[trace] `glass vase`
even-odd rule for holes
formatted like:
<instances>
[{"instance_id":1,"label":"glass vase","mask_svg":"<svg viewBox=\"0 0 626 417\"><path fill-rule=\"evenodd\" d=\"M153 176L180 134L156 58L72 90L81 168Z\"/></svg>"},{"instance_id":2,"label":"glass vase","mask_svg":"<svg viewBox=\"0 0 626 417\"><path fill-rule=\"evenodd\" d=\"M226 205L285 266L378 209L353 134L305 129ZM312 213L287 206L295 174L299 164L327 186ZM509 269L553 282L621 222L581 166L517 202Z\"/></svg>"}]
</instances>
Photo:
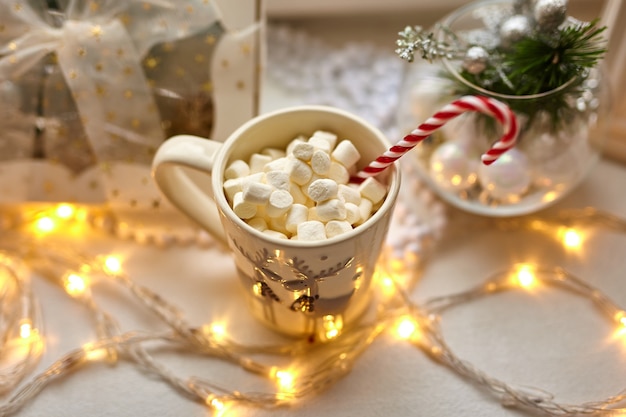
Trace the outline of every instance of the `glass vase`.
<instances>
[{"instance_id":1,"label":"glass vase","mask_svg":"<svg viewBox=\"0 0 626 417\"><path fill-rule=\"evenodd\" d=\"M574 189L588 174L600 157L604 142L608 104L607 93L600 68L593 68L584 74L584 78L573 78L553 90L531 95L510 95L497 93L473 84L461 75L462 60L446 58L432 61L417 59L407 65L400 99L399 128L406 134L465 91L494 98L508 104L514 111L521 127L516 146L502 155L496 162L488 166L481 164L480 157L502 134L501 129L493 119L477 113L466 113L450 121L415 148L413 152L419 175L442 199L463 210L477 214L500 217L529 214L553 204ZM453 12L436 25L432 32L438 42L450 45L461 42L471 44L479 41L490 42L488 27L506 16L514 15L517 2L512 0L481 0L467 5Z\"/></svg>"}]
</instances>

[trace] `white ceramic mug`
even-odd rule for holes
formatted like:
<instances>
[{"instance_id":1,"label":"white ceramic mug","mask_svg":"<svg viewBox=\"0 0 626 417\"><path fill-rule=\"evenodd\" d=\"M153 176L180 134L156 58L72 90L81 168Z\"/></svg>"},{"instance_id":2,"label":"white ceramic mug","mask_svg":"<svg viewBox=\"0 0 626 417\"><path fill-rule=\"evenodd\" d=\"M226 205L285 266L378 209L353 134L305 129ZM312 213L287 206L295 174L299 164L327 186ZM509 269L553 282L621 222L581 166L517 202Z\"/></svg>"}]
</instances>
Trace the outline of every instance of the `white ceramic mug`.
<instances>
[{"instance_id":1,"label":"white ceramic mug","mask_svg":"<svg viewBox=\"0 0 626 417\"><path fill-rule=\"evenodd\" d=\"M247 160L251 154L268 147L284 149L289 142L301 134L310 135L318 129L335 133L339 139L350 139L361 153L361 165L365 165L385 151L390 144L380 131L365 121L345 111L325 106L300 106L280 110L258 116L239 127L224 143L191 136L176 136L164 142L158 150L153 162L153 176L162 193L180 210L232 250L239 276L252 312L264 323L284 334L325 339L334 336L345 327L356 323L371 302L372 279L385 238L400 185L400 173L393 165L376 178L387 185L388 193L381 206L367 221L348 232L323 241L300 241L275 238L262 233L248 225L232 211L223 190L225 168L235 159ZM204 191L191 178L189 168L211 177L210 189Z\"/></svg>"}]
</instances>

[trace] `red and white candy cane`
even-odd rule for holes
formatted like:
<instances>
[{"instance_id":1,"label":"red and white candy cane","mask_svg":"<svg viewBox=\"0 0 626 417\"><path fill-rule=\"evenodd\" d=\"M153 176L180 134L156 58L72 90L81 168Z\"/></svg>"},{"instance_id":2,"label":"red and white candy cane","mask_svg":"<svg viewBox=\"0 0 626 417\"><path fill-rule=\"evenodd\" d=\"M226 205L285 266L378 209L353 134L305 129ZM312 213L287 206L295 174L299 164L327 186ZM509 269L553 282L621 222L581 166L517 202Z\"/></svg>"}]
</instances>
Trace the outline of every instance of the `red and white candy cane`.
<instances>
[{"instance_id":1,"label":"red and white candy cane","mask_svg":"<svg viewBox=\"0 0 626 417\"><path fill-rule=\"evenodd\" d=\"M483 164L489 165L498 159L500 155L514 146L518 133L518 124L515 116L507 105L497 100L482 96L464 96L445 106L397 143L359 172L353 177L353 181L358 182L362 181L366 178L374 176L381 172L435 131L452 119L467 111L476 111L494 117L504 126L503 136L486 152L481 157Z\"/></svg>"}]
</instances>

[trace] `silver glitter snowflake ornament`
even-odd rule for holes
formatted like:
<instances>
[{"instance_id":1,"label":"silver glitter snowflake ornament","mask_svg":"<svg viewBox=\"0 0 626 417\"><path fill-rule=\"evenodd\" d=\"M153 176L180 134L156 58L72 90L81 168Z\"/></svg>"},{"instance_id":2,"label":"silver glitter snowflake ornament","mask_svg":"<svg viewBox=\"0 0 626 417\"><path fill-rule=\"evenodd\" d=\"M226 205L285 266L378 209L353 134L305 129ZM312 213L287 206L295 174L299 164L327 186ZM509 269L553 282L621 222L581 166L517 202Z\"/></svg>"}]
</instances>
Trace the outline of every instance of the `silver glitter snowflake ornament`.
<instances>
[{"instance_id":1,"label":"silver glitter snowflake ornament","mask_svg":"<svg viewBox=\"0 0 626 417\"><path fill-rule=\"evenodd\" d=\"M408 26L404 30L398 33L400 37L396 42L398 47L395 51L401 58L409 62L413 62L416 53L419 53L422 58L430 62L434 59L443 57L448 58L453 58L454 52L448 45L435 41L433 33L426 33L420 26Z\"/></svg>"}]
</instances>

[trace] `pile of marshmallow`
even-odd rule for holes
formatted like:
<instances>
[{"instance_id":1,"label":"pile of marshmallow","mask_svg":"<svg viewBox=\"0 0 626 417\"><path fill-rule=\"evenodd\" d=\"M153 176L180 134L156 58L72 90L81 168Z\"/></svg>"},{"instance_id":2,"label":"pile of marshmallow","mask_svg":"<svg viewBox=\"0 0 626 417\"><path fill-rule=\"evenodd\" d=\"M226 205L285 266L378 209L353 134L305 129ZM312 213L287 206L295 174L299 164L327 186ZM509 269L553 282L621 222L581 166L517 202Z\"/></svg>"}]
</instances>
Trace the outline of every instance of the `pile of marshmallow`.
<instances>
[{"instance_id":1,"label":"pile of marshmallow","mask_svg":"<svg viewBox=\"0 0 626 417\"><path fill-rule=\"evenodd\" d=\"M285 149L267 148L250 156L248 162L240 159L231 161L224 172L224 191L235 214L252 227L265 234L284 239L293 239L303 241L314 241L327 239L347 232L366 221L381 205L387 193L386 186L371 176L359 184L350 183L351 174L356 173L356 164L361 156L354 144L346 139L339 141L334 133L318 130L311 137L299 136L292 140Z\"/></svg>"}]
</instances>

